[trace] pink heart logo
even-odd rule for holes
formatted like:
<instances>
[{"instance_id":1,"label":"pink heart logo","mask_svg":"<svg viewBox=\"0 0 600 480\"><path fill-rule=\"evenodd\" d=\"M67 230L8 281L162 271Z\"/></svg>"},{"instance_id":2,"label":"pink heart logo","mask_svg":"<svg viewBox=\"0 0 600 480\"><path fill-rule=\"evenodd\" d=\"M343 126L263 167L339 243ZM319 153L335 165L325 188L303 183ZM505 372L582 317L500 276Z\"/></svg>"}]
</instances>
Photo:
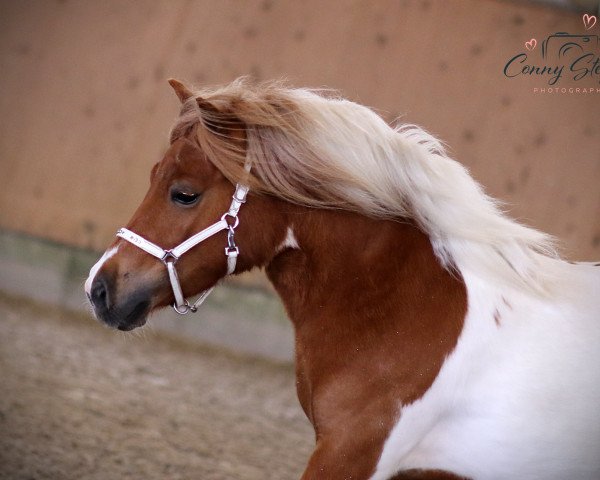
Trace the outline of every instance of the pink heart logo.
<instances>
[{"instance_id":1,"label":"pink heart logo","mask_svg":"<svg viewBox=\"0 0 600 480\"><path fill-rule=\"evenodd\" d=\"M534 38L532 38L532 39L526 42L525 43L525 47L529 50L531 51L535 49L537 45L537 40Z\"/></svg>"},{"instance_id":2,"label":"pink heart logo","mask_svg":"<svg viewBox=\"0 0 600 480\"><path fill-rule=\"evenodd\" d=\"M597 22L597 17L592 15L584 14L583 16L583 20L584 26L586 30L589 30L594 27Z\"/></svg>"}]
</instances>

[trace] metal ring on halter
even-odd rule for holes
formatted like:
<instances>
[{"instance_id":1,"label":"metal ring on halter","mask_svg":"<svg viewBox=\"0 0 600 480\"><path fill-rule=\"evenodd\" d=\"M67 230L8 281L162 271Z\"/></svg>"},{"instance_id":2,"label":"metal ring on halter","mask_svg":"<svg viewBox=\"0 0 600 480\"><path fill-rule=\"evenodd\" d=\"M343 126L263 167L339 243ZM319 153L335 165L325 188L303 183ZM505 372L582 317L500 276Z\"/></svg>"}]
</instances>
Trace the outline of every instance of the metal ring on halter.
<instances>
[{"instance_id":1,"label":"metal ring on halter","mask_svg":"<svg viewBox=\"0 0 600 480\"><path fill-rule=\"evenodd\" d=\"M161 259L161 260L165 265L170 259L174 264L178 261L179 257L175 256L172 252L171 250L165 250L165 254L164 255Z\"/></svg>"},{"instance_id":2,"label":"metal ring on halter","mask_svg":"<svg viewBox=\"0 0 600 480\"><path fill-rule=\"evenodd\" d=\"M179 308L175 302L173 305L173 309L180 315L185 315L190 312L194 313L197 311L197 307L190 305L190 304L186 299L185 302L182 306L182 310L179 310Z\"/></svg>"},{"instance_id":3,"label":"metal ring on halter","mask_svg":"<svg viewBox=\"0 0 600 480\"><path fill-rule=\"evenodd\" d=\"M239 224L239 217L231 215L229 212L224 213L220 219L228 223L228 227L231 228L236 229ZM229 224L226 219L228 216L233 218L234 220L234 224L232 225Z\"/></svg>"}]
</instances>

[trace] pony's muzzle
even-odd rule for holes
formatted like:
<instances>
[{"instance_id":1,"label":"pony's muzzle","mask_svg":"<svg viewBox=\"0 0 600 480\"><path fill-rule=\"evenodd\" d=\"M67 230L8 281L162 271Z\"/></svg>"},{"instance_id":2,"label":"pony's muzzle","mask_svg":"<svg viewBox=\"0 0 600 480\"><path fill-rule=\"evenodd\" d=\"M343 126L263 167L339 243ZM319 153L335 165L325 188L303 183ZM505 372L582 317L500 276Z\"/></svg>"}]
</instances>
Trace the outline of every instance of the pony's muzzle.
<instances>
[{"instance_id":1,"label":"pony's muzzle","mask_svg":"<svg viewBox=\"0 0 600 480\"><path fill-rule=\"evenodd\" d=\"M115 282L111 276L105 272L99 272L93 280L88 297L93 308L95 314L98 319L109 326L120 330L127 331L144 325L151 305L150 294L146 289L141 289L131 293L120 300L117 299Z\"/></svg>"}]
</instances>

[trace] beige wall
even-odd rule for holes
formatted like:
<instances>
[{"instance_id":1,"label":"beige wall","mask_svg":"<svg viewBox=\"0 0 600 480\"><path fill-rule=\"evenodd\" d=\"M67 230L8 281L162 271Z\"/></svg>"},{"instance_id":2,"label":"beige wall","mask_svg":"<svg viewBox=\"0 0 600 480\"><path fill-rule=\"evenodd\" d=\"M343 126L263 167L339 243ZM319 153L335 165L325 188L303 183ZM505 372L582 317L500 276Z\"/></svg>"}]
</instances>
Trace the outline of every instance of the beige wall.
<instances>
[{"instance_id":1,"label":"beige wall","mask_svg":"<svg viewBox=\"0 0 600 480\"><path fill-rule=\"evenodd\" d=\"M421 124L447 142L452 152L492 194L510 202L512 215L563 238L568 256L575 259L600 259L600 95L534 95L530 89L542 82L503 78L502 67L508 58L523 49L523 41L559 30L580 32L580 15L543 7L488 0L372 1L155 1L85 0L76 2L18 1L0 3L0 226L80 246L102 249L110 242L116 228L127 220L147 189L149 170L166 146L167 132L179 106L165 81L172 76L200 84L228 81L243 73L265 78L287 76L294 85L336 87L350 98L379 109L388 119L401 114L405 121Z\"/></svg>"}]
</instances>

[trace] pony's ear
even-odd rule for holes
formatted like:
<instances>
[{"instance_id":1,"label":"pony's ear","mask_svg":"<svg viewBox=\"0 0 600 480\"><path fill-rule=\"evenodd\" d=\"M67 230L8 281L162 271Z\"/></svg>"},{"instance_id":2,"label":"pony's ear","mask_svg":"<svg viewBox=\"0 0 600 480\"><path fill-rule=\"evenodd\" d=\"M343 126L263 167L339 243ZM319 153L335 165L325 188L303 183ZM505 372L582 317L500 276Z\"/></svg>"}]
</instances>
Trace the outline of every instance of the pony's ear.
<instances>
[{"instance_id":1,"label":"pony's ear","mask_svg":"<svg viewBox=\"0 0 600 480\"><path fill-rule=\"evenodd\" d=\"M194 95L191 90L178 80L170 78L168 82L175 92L182 104L191 97Z\"/></svg>"}]
</instances>

